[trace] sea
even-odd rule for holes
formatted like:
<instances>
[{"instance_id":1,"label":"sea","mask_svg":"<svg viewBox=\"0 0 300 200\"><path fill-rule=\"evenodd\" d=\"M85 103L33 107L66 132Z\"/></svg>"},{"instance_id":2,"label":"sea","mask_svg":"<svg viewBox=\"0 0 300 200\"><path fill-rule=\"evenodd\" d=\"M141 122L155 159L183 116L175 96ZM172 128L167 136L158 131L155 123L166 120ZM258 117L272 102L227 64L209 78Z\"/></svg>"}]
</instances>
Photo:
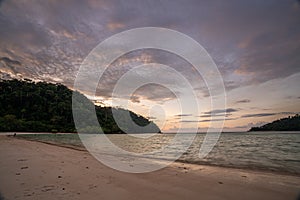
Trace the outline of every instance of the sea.
<instances>
[{"instance_id":1,"label":"sea","mask_svg":"<svg viewBox=\"0 0 300 200\"><path fill-rule=\"evenodd\" d=\"M177 162L181 162L205 165L210 165L237 168L241 168L258 170L262 170L300 175L300 132L236 132L232 133L222 133L219 138L217 143L207 156L203 158L199 158L199 149L206 135L201 133L196 135L188 149L177 159ZM168 144L177 134L157 134L146 139L141 138L137 138L133 136L122 134L112 134L106 135L110 141L125 150L138 153L141 152L151 152L161 148ZM26 134L21 136L33 140L46 141L77 146L83 146L77 134ZM169 149L167 153L159 157L159 159L170 159L181 147L176 145ZM186 137L182 137L182 143L185 143L185 138L189 141L188 132Z\"/></svg>"}]
</instances>

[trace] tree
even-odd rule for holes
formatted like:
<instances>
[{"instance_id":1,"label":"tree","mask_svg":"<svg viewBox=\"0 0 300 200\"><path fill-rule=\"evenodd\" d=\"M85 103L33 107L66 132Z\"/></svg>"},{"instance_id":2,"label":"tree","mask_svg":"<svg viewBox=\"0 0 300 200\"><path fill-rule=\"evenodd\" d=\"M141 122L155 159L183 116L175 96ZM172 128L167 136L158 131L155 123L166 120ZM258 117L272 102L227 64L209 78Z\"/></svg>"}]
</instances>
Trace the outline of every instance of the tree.
<instances>
[{"instance_id":1,"label":"tree","mask_svg":"<svg viewBox=\"0 0 300 200\"><path fill-rule=\"evenodd\" d=\"M61 84L54 84L42 82L35 82L28 80L24 80L22 81L13 79L15 80L0 80L0 87L1 91L0 98L0 131L19 131L42 132L75 132L76 130L73 120L72 107L72 94L74 93L78 98L77 106L84 116L81 116L85 119L88 119L93 113L86 107L93 107L93 103L83 95L78 92L74 92ZM121 133L123 132L117 125L113 117L112 109L114 109L121 115L127 111L123 109L118 109L110 107L105 107L95 106L96 113L99 123L106 134L107 133ZM148 132L160 132L159 128L154 123L143 117L129 111L131 117L136 124L143 126L149 124L151 128L146 130ZM83 121L83 129L89 132L97 131L100 129ZM124 130L135 133L142 132L129 126L129 123L124 123L123 131Z\"/></svg>"}]
</instances>

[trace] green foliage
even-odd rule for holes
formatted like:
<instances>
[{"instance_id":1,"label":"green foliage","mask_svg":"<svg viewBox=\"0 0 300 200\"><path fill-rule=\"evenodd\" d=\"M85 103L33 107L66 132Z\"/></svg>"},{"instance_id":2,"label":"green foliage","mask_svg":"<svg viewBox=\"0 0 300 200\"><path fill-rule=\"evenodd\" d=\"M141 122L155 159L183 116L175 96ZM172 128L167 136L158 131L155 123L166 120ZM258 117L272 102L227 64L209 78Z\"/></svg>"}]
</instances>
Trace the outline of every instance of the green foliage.
<instances>
[{"instance_id":1,"label":"green foliage","mask_svg":"<svg viewBox=\"0 0 300 200\"><path fill-rule=\"evenodd\" d=\"M290 117L280 119L267 124L260 127L253 127L248 131L300 131L300 117L297 113L296 115L292 117L288 116Z\"/></svg>"},{"instance_id":2,"label":"green foliage","mask_svg":"<svg viewBox=\"0 0 300 200\"><path fill-rule=\"evenodd\" d=\"M22 81L18 80L2 80L0 83L0 131L13 131L36 132L76 132L72 111L72 97L73 91L60 84L54 84L42 82L38 82L36 83L29 80ZM75 92L76 98L78 102L75 109L85 110L87 112L79 112L87 115L84 117L86 118L90 117L91 111L85 108L87 105L95 109L98 121L101 126L104 133L124 133L117 125L112 114L112 109L118 113L124 114L126 110L107 107L94 106L86 97L78 92ZM149 125L145 132L160 132L159 128L152 122L141 116L129 111L130 115L135 123L142 126ZM80 125L83 132L99 132L99 127L92 126L91 124ZM137 133L142 130L134 128L125 123L122 123L122 129L130 132Z\"/></svg>"}]
</instances>

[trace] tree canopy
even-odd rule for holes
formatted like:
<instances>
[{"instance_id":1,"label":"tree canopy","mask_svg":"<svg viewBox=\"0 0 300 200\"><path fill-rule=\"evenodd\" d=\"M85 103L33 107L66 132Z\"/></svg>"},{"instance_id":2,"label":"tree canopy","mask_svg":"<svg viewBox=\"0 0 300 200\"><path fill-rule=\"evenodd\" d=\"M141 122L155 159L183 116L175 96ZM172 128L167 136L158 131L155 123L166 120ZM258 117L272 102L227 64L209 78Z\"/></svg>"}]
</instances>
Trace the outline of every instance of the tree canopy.
<instances>
[{"instance_id":1,"label":"tree canopy","mask_svg":"<svg viewBox=\"0 0 300 200\"><path fill-rule=\"evenodd\" d=\"M253 127L248 131L300 131L300 116L297 114L294 116L280 119L264 125L260 127Z\"/></svg>"},{"instance_id":2,"label":"tree canopy","mask_svg":"<svg viewBox=\"0 0 300 200\"><path fill-rule=\"evenodd\" d=\"M0 131L13 131L36 132L76 132L72 111L72 97L73 91L61 84L55 84L43 82L34 82L30 80L0 80ZM104 133L123 133L124 131L129 133L150 132L160 132L160 130L155 123L152 122L145 118L125 109L108 107L95 106L96 114L99 123ZM121 122L122 127L120 128L116 123L113 117L113 112L122 117L125 114L129 112L132 119L136 124L142 127L148 125L146 129L133 128L125 121ZM99 127L87 126L82 127L84 132L94 132ZM92 104L86 97L78 92L75 92L84 102Z\"/></svg>"}]
</instances>

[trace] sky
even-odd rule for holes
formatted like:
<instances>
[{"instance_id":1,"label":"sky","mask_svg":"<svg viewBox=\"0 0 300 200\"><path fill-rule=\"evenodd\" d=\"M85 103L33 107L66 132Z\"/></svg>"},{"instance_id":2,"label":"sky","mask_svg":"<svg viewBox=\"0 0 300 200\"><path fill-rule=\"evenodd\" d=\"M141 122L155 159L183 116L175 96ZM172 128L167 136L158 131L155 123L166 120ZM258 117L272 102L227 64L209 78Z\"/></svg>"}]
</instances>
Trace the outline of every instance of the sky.
<instances>
[{"instance_id":1,"label":"sky","mask_svg":"<svg viewBox=\"0 0 300 200\"><path fill-rule=\"evenodd\" d=\"M201 113L194 113L192 107L185 113L181 112L176 101L176 95L184 95L184 88L175 95L167 88L154 84L142 86L132 95L129 107L132 111L147 117L157 123L163 131L168 132L176 131L181 126L187 131L193 127L197 127L201 130L205 130L210 124L211 115L216 121L219 117L226 116L224 131L244 131L253 126L259 126L273 120L295 114L300 112L300 1L294 0L231 0L227 1L171 0L158 1L146 0L141 1L135 0L118 1L114 0L58 0L45 1L5 0L0 0L0 78L27 78L35 80L64 84L73 89L73 84L81 64L91 50L108 37L129 29L143 27L162 27L178 31L187 35L195 40L204 47L218 67L225 85L227 101L227 108L220 110L213 110L210 105L211 101L208 89L205 84L204 77L196 73L190 63L171 53L159 50L147 49L131 52L118 58L105 72L101 79L95 96L83 91L90 98L96 100L99 105L110 105L112 100L111 94L117 81L124 74L135 66L147 63L159 63L170 66L189 80L193 87L200 105ZM177 82L172 77L166 77L171 82Z\"/></svg>"}]
</instances>

